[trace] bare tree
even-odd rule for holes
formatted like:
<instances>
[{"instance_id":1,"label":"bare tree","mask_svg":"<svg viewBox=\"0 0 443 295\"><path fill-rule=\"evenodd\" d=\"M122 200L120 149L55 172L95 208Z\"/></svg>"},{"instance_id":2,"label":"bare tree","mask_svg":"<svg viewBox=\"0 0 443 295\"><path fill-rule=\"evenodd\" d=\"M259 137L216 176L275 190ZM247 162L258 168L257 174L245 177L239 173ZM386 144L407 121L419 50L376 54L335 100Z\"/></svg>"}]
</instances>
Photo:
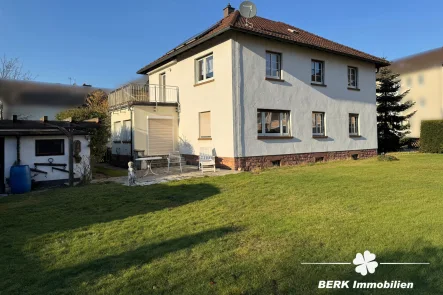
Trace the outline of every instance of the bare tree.
<instances>
[{"instance_id":1,"label":"bare tree","mask_svg":"<svg viewBox=\"0 0 443 295\"><path fill-rule=\"evenodd\" d=\"M21 62L18 58L8 58L4 54L3 57L0 57L0 77L1 79L24 80L32 80L36 78L29 71L25 71L23 70L23 66Z\"/></svg>"}]
</instances>

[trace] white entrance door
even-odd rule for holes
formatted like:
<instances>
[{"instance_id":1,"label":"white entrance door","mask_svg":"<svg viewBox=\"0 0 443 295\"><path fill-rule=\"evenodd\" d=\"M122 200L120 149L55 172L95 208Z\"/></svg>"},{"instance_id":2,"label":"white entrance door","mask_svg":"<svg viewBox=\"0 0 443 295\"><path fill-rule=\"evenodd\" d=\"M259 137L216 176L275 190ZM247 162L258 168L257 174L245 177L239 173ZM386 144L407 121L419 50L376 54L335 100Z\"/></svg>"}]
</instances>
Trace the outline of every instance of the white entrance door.
<instances>
[{"instance_id":1,"label":"white entrance door","mask_svg":"<svg viewBox=\"0 0 443 295\"><path fill-rule=\"evenodd\" d=\"M173 120L168 118L169 119L148 118L148 155L167 155L174 151L174 135Z\"/></svg>"}]
</instances>

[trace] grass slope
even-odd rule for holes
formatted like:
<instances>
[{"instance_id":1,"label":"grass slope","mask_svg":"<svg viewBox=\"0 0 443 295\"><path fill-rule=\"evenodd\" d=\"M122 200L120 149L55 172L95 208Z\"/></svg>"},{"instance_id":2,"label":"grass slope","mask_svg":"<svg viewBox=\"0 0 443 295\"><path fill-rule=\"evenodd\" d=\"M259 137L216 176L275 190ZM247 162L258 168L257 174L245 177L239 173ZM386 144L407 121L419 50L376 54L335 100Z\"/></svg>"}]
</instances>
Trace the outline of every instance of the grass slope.
<instances>
[{"instance_id":1,"label":"grass slope","mask_svg":"<svg viewBox=\"0 0 443 295\"><path fill-rule=\"evenodd\" d=\"M318 164L311 166L271 169L258 174L245 173L220 177L202 178L145 187L127 187L114 184L101 184L0 198L0 294L7 294L291 294L347 294L344 290L317 289L318 280L353 280L374 282L397 280L414 282L414 289L407 294L443 294L443 155L403 154L398 162L380 162L375 159ZM369 250L377 255L377 262L431 262L429 266L408 266L380 265L374 274L363 277L355 272L353 265L300 265L301 262L352 261L356 253ZM404 294L405 290L377 290L376 294ZM349 290L348 294L373 294L374 290Z\"/></svg>"}]
</instances>

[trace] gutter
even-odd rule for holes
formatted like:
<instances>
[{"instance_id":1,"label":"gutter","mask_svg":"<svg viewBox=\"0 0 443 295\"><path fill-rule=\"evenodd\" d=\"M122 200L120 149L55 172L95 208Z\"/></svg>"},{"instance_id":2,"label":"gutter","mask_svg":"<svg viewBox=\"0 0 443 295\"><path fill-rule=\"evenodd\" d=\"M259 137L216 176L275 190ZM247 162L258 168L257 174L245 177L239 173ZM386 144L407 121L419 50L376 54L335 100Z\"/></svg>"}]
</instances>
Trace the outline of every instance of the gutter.
<instances>
[{"instance_id":1,"label":"gutter","mask_svg":"<svg viewBox=\"0 0 443 295\"><path fill-rule=\"evenodd\" d=\"M248 30L235 27L233 27L232 30L244 33L251 35L254 35L269 39L276 40L292 44L295 44L300 46L327 52L352 58L361 60L369 62L374 64L377 66L381 67L385 66L389 66L391 64L388 62L384 63L375 61L361 57L357 57L353 55L344 53L342 53L313 45L311 45L294 41L282 38L270 36L268 35Z\"/></svg>"},{"instance_id":2,"label":"gutter","mask_svg":"<svg viewBox=\"0 0 443 295\"><path fill-rule=\"evenodd\" d=\"M305 47L327 52L348 57L372 63L379 67L389 66L391 64L388 62L378 62L369 59L335 51L315 46L286 39L277 37L274 37L260 33L232 26L229 26L217 32L198 40L190 45L182 47L176 50L172 55L161 58L152 64L144 67L136 72L138 74L146 74L151 71L157 66L168 60L172 59L178 55L191 49L198 45L223 33L230 30L245 33L250 35L254 35L262 37L269 39L276 40Z\"/></svg>"},{"instance_id":3,"label":"gutter","mask_svg":"<svg viewBox=\"0 0 443 295\"><path fill-rule=\"evenodd\" d=\"M202 38L194 42L187 46L181 48L175 51L175 53L169 56L166 56L158 60L153 64L149 66L146 66L136 72L138 74L145 74L147 73L160 64L168 60L173 58L178 55L189 50L189 49L193 48L198 45L223 33L233 28L230 27L230 26L210 35Z\"/></svg>"}]
</instances>

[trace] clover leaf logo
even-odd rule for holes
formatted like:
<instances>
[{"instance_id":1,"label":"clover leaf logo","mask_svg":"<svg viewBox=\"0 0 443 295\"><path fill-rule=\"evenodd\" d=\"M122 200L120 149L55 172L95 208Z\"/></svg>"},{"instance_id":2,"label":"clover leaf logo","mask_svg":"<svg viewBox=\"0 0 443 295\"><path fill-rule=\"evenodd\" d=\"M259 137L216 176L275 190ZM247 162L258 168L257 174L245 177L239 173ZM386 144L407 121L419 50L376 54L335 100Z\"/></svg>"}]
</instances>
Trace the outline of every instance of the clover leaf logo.
<instances>
[{"instance_id":1,"label":"clover leaf logo","mask_svg":"<svg viewBox=\"0 0 443 295\"><path fill-rule=\"evenodd\" d=\"M375 261L376 255L367 250L366 250L363 255L361 253L357 253L356 256L357 257L353 260L353 264L358 266L355 269L356 272L361 274L362 276L366 276L368 272L372 274L374 273L376 268L378 267L378 263Z\"/></svg>"}]
</instances>

